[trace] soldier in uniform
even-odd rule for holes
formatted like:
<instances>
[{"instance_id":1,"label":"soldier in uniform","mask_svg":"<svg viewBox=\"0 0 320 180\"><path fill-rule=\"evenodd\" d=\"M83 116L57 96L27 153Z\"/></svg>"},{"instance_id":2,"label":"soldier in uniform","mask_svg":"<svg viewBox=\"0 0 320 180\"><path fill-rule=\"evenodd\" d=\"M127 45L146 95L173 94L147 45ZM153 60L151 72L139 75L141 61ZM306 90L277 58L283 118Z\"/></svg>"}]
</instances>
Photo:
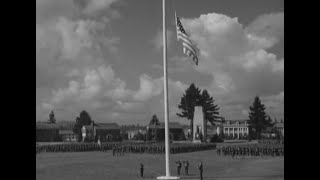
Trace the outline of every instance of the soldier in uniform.
<instances>
[{"instance_id":1,"label":"soldier in uniform","mask_svg":"<svg viewBox=\"0 0 320 180\"><path fill-rule=\"evenodd\" d=\"M144 167L144 166L141 162L140 164L140 177L143 177Z\"/></svg>"},{"instance_id":2,"label":"soldier in uniform","mask_svg":"<svg viewBox=\"0 0 320 180\"><path fill-rule=\"evenodd\" d=\"M203 180L203 166L202 161L201 161L198 167L200 174L200 180Z\"/></svg>"},{"instance_id":3,"label":"soldier in uniform","mask_svg":"<svg viewBox=\"0 0 320 180\"><path fill-rule=\"evenodd\" d=\"M187 161L183 161L185 168L185 175L188 175L189 162Z\"/></svg>"},{"instance_id":4,"label":"soldier in uniform","mask_svg":"<svg viewBox=\"0 0 320 180\"><path fill-rule=\"evenodd\" d=\"M177 172L178 176L180 176L180 172L181 168L182 165L180 161L177 161L176 164L177 168Z\"/></svg>"}]
</instances>

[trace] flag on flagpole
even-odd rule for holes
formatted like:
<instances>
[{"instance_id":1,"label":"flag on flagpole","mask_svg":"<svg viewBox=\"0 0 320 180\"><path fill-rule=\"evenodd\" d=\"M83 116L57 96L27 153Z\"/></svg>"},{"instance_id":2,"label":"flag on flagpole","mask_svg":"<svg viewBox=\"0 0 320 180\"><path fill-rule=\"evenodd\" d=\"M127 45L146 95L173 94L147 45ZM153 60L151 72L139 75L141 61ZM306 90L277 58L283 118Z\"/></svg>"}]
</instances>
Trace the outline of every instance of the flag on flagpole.
<instances>
[{"instance_id":1,"label":"flag on flagpole","mask_svg":"<svg viewBox=\"0 0 320 180\"><path fill-rule=\"evenodd\" d=\"M182 42L183 48L183 53L192 58L194 62L198 65L198 60L197 56L196 51L193 47L192 43L189 38L184 29L181 22L180 23L180 18L176 16L176 22L177 36L177 40Z\"/></svg>"}]
</instances>

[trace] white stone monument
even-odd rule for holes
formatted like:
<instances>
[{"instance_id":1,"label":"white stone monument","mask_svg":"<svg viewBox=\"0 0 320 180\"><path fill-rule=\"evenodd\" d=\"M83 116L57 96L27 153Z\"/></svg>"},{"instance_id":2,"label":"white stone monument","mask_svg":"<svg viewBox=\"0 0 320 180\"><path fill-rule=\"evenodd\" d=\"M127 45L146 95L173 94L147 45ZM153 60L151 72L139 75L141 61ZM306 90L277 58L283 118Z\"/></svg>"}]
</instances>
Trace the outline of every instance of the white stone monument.
<instances>
[{"instance_id":1,"label":"white stone monument","mask_svg":"<svg viewBox=\"0 0 320 180\"><path fill-rule=\"evenodd\" d=\"M205 128L204 117L203 113L202 106L195 106L194 112L193 125L193 142L201 142L200 137L200 133L202 133L202 137L204 138L205 132Z\"/></svg>"}]
</instances>

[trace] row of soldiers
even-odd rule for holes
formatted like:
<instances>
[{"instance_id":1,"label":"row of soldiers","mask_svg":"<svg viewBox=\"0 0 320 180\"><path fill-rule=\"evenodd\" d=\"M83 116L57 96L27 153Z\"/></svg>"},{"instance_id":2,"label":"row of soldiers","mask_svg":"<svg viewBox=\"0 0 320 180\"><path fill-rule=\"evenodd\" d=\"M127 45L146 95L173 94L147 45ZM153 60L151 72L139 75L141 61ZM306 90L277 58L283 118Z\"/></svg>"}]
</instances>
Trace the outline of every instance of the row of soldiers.
<instances>
[{"instance_id":1,"label":"row of soldiers","mask_svg":"<svg viewBox=\"0 0 320 180\"><path fill-rule=\"evenodd\" d=\"M46 152L77 152L96 151L106 151L108 150L108 146L99 145L94 143L73 143L69 144L62 144L46 145L36 146L36 155L37 153Z\"/></svg>"},{"instance_id":2,"label":"row of soldiers","mask_svg":"<svg viewBox=\"0 0 320 180\"><path fill-rule=\"evenodd\" d=\"M282 140L274 139L276 140L270 139L266 139L262 140L259 140L258 143L261 144L284 144L284 141Z\"/></svg>"},{"instance_id":3,"label":"row of soldiers","mask_svg":"<svg viewBox=\"0 0 320 180\"><path fill-rule=\"evenodd\" d=\"M101 144L95 143L72 143L68 144L56 144L36 146L36 154L42 152L75 152L98 151L102 151L113 150L114 154L127 153L142 153L161 154L165 153L165 145L162 143L155 143L151 144L151 143L146 144L140 143L99 143ZM215 149L217 145L212 143L200 144L189 144L191 143L185 144L180 143L178 144L171 144L170 151L172 154L179 153L191 152L204 150Z\"/></svg>"},{"instance_id":4,"label":"row of soldiers","mask_svg":"<svg viewBox=\"0 0 320 180\"><path fill-rule=\"evenodd\" d=\"M284 145L278 144L269 145L257 144L249 144L251 145L247 145L227 146L225 148L225 146L217 148L217 153L220 157L220 155L228 156L228 155L233 157L235 156L239 157L237 156L284 156Z\"/></svg>"},{"instance_id":5,"label":"row of soldiers","mask_svg":"<svg viewBox=\"0 0 320 180\"><path fill-rule=\"evenodd\" d=\"M120 152L131 153L143 153L160 154L165 153L165 148L164 144L149 144L145 145L139 144L140 145L130 144L126 144L122 145L116 146L112 148L114 153L113 154ZM214 149L217 145L209 143L207 144L172 144L170 148L170 153L175 154L175 153L179 153L192 152L202 150Z\"/></svg>"}]
</instances>

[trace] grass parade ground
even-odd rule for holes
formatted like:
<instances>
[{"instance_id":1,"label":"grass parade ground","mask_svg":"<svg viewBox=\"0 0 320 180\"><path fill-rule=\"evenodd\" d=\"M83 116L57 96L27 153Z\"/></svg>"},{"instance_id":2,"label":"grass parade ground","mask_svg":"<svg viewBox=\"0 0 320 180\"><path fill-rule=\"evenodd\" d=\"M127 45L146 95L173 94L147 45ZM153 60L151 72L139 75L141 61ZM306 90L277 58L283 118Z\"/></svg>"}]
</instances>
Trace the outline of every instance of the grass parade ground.
<instances>
[{"instance_id":1,"label":"grass parade ground","mask_svg":"<svg viewBox=\"0 0 320 180\"><path fill-rule=\"evenodd\" d=\"M112 156L112 149L105 152L69 152L47 153L41 153L36 156L36 180L87 180L91 179L100 180L123 180L154 179L158 176L165 174L165 158L164 154L139 154L127 153L122 156ZM217 156L216 149L210 150L186 153L170 154L170 170L172 175L177 175L176 166L175 162L179 160L188 160L190 164L188 177L184 175L184 166L181 170L181 179L199 179L199 173L197 166L201 160L203 163L203 179L226 180L234 179L243 180L284 179L284 156L251 157L247 156L243 158L233 158L230 156ZM144 178L139 177L139 165L141 161L144 165Z\"/></svg>"}]
</instances>

